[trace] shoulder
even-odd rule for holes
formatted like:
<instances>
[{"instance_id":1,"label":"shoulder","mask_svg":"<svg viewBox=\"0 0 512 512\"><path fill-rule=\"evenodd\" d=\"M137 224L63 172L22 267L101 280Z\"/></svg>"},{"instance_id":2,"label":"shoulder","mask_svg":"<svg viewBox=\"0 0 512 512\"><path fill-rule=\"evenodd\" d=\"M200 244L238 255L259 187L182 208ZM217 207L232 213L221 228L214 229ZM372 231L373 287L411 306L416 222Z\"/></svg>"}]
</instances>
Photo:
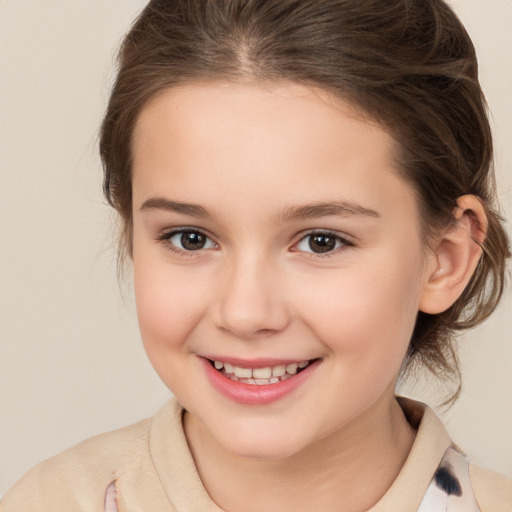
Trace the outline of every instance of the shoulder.
<instances>
[{"instance_id":1,"label":"shoulder","mask_svg":"<svg viewBox=\"0 0 512 512\"><path fill-rule=\"evenodd\" d=\"M133 464L144 464L144 459L150 457L147 453L148 435L151 419L146 419L130 426L95 436L37 465L16 483L3 499L0 506L1 512L24 511L46 511L103 510L105 491L108 485Z\"/></svg>"},{"instance_id":2,"label":"shoulder","mask_svg":"<svg viewBox=\"0 0 512 512\"><path fill-rule=\"evenodd\" d=\"M512 479L492 471L483 468L471 462L469 468L472 487L479 505L482 512L512 512Z\"/></svg>"}]
</instances>

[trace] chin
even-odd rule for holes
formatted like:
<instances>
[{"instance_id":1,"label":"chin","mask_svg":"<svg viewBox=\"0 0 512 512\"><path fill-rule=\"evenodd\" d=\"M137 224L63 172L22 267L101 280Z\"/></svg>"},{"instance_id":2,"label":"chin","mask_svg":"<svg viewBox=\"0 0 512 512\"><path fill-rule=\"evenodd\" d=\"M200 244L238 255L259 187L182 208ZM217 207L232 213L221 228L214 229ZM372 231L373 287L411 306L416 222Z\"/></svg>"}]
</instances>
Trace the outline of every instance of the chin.
<instances>
[{"instance_id":1,"label":"chin","mask_svg":"<svg viewBox=\"0 0 512 512\"><path fill-rule=\"evenodd\" d=\"M259 429L245 429L239 428L232 430L227 429L218 433L217 442L227 451L238 457L253 459L268 460L282 460L293 456L302 451L309 443L298 436L296 430L291 437L290 432L280 432L267 427L265 430Z\"/></svg>"}]
</instances>

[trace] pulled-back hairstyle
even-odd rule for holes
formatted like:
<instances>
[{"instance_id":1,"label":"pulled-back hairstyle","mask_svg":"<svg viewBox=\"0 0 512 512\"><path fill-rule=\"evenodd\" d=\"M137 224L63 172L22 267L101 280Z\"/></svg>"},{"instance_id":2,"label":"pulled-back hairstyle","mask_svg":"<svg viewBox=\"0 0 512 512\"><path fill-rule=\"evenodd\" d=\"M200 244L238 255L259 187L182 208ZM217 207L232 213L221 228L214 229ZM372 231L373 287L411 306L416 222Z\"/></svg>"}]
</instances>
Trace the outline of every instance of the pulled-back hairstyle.
<instances>
[{"instance_id":1,"label":"pulled-back hairstyle","mask_svg":"<svg viewBox=\"0 0 512 512\"><path fill-rule=\"evenodd\" d=\"M452 341L455 332L476 326L494 310L503 292L506 259L509 254L508 240L495 207L492 139L483 95L479 83L475 49L461 22L443 0L152 0L140 14L122 43L118 59L118 72L101 130L100 150L104 168L104 190L107 200L121 216L123 229L120 245L121 254L131 254L132 235L131 144L135 124L142 109L160 91L180 84L210 81L269 81L286 80L323 89L354 104L366 116L381 124L398 142L400 171L417 195L426 244L430 235L453 221L452 212L460 195L473 194L480 198L486 210L489 224L480 262L470 282L459 299L445 312L435 315L419 313L405 364L406 368L419 361L434 373L454 376L459 383L459 368Z\"/></svg>"}]
</instances>

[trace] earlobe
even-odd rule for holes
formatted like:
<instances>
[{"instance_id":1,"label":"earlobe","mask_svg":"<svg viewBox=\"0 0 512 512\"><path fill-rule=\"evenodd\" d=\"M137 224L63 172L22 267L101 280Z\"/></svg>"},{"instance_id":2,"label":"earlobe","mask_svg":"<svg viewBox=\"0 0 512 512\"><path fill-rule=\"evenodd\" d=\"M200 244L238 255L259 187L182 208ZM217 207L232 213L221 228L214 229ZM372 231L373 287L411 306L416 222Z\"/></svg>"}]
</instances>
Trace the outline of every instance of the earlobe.
<instances>
[{"instance_id":1,"label":"earlobe","mask_svg":"<svg viewBox=\"0 0 512 512\"><path fill-rule=\"evenodd\" d=\"M430 267L427 272L427 279L424 285L419 305L420 311L431 314L438 314L448 309L458 298L462 293L470 280L478 264L482 251L481 246L485 239L487 228L487 217L482 203L475 195L466 195L459 198L457 202L457 207L453 213L454 221L439 237L432 255Z\"/></svg>"}]
</instances>

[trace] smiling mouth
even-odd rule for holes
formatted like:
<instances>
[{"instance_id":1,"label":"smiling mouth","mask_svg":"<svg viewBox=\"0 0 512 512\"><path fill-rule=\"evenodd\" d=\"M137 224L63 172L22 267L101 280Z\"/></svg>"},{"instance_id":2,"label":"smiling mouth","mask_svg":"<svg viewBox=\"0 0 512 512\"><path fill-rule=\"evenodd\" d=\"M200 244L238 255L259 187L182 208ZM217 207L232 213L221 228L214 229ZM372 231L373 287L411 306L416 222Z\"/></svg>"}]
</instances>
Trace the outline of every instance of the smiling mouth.
<instances>
[{"instance_id":1,"label":"smiling mouth","mask_svg":"<svg viewBox=\"0 0 512 512\"><path fill-rule=\"evenodd\" d=\"M210 360L210 365L227 378L234 381L246 384L259 385L263 385L276 384L292 378L301 372L318 359L312 359L294 363L286 364L281 364L259 368L245 368L236 366L229 363L216 360Z\"/></svg>"}]
</instances>

